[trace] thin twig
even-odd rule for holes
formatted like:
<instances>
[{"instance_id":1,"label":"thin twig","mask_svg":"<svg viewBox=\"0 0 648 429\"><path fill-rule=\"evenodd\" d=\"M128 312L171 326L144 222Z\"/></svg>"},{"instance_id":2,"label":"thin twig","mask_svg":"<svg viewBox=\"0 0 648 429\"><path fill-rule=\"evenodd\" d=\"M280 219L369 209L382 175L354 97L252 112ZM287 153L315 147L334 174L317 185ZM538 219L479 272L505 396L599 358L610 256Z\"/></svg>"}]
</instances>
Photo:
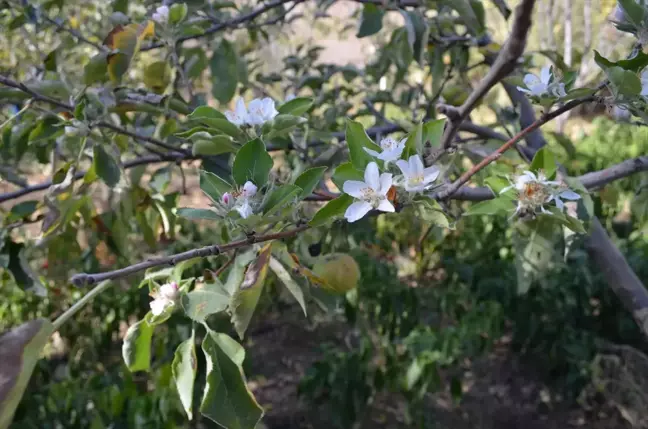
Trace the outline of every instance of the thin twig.
<instances>
[{"instance_id":1,"label":"thin twig","mask_svg":"<svg viewBox=\"0 0 648 429\"><path fill-rule=\"evenodd\" d=\"M69 281L76 286L83 286L92 285L102 281L125 277L157 266L173 266L180 262L195 258L200 258L219 255L234 250L250 246L257 243L275 240L279 240L292 237L308 229L309 225L302 225L286 231L258 236L251 235L244 239L221 245L211 245L164 257L150 259L121 269L95 274L81 273L73 276Z\"/></svg>"},{"instance_id":2,"label":"thin twig","mask_svg":"<svg viewBox=\"0 0 648 429\"><path fill-rule=\"evenodd\" d=\"M448 187L436 195L436 198L441 200L447 198L469 181L471 177L491 163L499 158L500 156L528 134L553 119L565 112L570 110L583 103L596 100L596 96L590 96L570 101L557 109L542 116L505 143L493 153L474 166Z\"/></svg>"}]
</instances>

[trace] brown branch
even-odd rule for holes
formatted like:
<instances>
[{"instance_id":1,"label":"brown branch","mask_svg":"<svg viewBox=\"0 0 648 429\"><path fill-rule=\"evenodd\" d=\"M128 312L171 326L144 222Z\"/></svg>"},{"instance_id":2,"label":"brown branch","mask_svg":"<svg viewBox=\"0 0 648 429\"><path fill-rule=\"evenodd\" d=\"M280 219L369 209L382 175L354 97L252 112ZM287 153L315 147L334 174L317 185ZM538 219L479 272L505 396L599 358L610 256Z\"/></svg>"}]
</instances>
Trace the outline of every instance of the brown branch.
<instances>
[{"instance_id":1,"label":"brown branch","mask_svg":"<svg viewBox=\"0 0 648 429\"><path fill-rule=\"evenodd\" d=\"M257 243L275 240L279 240L292 237L308 229L309 225L302 225L286 231L258 236L252 235L244 239L221 245L212 245L199 248L172 255L147 260L124 268L97 274L80 273L71 277L70 282L78 287L92 285L105 280L110 280L124 277L158 266L173 266L180 262L195 258L199 258L219 255L234 250L250 246Z\"/></svg>"},{"instance_id":2,"label":"brown branch","mask_svg":"<svg viewBox=\"0 0 648 429\"><path fill-rule=\"evenodd\" d=\"M484 97L492 87L513 71L517 63L519 57L523 54L526 44L527 35L532 23L531 18L535 0L523 0L517 8L511 33L507 41L487 74L470 94L467 99L457 110L457 115L451 119L442 139L442 147L448 147L452 144L461 124L468 116L474 108L479 100Z\"/></svg>"},{"instance_id":3,"label":"brown branch","mask_svg":"<svg viewBox=\"0 0 648 429\"><path fill-rule=\"evenodd\" d=\"M570 101L557 109L542 116L505 143L493 153L485 158L466 172L458 179L445 189L437 194L436 198L442 200L447 198L469 181L471 177L491 163L499 158L500 156L528 134L548 122L565 112L570 110L583 103L597 99L597 97L591 96Z\"/></svg>"}]
</instances>

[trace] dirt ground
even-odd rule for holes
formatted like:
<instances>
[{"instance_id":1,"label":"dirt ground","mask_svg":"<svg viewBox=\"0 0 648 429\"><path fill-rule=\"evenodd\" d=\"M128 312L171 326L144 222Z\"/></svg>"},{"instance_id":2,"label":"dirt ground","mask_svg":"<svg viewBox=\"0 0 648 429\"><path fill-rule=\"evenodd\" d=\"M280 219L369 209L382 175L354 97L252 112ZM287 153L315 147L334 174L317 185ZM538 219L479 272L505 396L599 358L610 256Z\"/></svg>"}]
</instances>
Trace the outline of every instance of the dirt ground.
<instances>
[{"instance_id":1,"label":"dirt ground","mask_svg":"<svg viewBox=\"0 0 648 429\"><path fill-rule=\"evenodd\" d=\"M566 428L625 429L630 427L614 408L603 406L589 410L567 405L558 394L543 384L532 368L524 365L503 347L490 355L472 364L464 387L465 392L460 405L454 405L448 392L431 394L428 399L430 420L437 423L432 428L449 429L558 429ZM320 346L326 343L344 346L343 337L348 327L338 321L315 325L307 322L298 311L284 311L282 316L276 314L266 321L255 323L263 329L252 332L250 337L252 369L248 374L251 388L266 412L263 424L268 429L321 429L333 427L328 409L304 402L297 394L298 383L311 364L322 356ZM397 429L410 427L405 422L405 399L398 394L382 393L372 403L365 419L356 429L382 428Z\"/></svg>"}]
</instances>

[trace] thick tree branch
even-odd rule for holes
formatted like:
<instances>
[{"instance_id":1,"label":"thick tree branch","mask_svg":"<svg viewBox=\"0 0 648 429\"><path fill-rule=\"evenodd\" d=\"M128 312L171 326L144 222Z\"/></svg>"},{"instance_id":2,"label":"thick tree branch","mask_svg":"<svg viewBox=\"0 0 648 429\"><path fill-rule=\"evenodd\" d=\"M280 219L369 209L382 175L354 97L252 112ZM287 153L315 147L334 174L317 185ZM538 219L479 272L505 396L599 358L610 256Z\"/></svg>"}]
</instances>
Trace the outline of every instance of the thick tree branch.
<instances>
[{"instance_id":1,"label":"thick tree branch","mask_svg":"<svg viewBox=\"0 0 648 429\"><path fill-rule=\"evenodd\" d=\"M477 103L492 87L513 71L519 58L523 53L525 48L527 35L532 23L531 18L535 0L523 0L517 7L511 33L507 41L487 74L470 94L465 102L458 108L455 116L450 118L450 122L444 134L442 141L442 146L447 148L452 144L462 122L466 119Z\"/></svg>"},{"instance_id":2,"label":"thick tree branch","mask_svg":"<svg viewBox=\"0 0 648 429\"><path fill-rule=\"evenodd\" d=\"M251 235L245 239L240 240L221 245L211 245L164 257L150 259L121 269L95 274L82 273L73 276L70 280L75 286L83 286L92 285L105 280L111 280L128 276L135 273L154 267L167 265L172 266L180 262L195 258L200 258L218 255L234 250L250 246L256 243L275 240L279 240L292 237L309 228L309 225L302 225L286 231L258 236Z\"/></svg>"}]
</instances>

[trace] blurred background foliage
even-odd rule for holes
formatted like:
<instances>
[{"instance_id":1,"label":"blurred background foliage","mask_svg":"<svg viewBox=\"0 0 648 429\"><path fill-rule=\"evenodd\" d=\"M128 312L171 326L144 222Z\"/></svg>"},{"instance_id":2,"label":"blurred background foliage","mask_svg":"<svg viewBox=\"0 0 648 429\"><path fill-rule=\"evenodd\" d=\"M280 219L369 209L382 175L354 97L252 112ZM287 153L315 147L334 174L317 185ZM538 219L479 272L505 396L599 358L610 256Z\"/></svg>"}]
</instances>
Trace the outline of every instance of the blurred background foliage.
<instances>
[{"instance_id":1,"label":"blurred background foliage","mask_svg":"<svg viewBox=\"0 0 648 429\"><path fill-rule=\"evenodd\" d=\"M441 413L439 403L461 416L464 402L499 394L488 387L514 384L505 377L529 377L533 392L519 399L510 390L508 412L524 418L515 427L543 420L547 427L564 427L569 419L594 427L642 426L641 411L648 405L633 388L612 391L601 374L618 374L609 368L635 368L625 357L608 349L610 344L631 345L637 363L648 349L635 324L588 259L582 242L571 243L568 258L545 275L544 287L535 284L528 294L518 296L511 233L506 219L474 216L461 219L451 229L429 228L423 221L405 215L364 220L352 228L345 224L300 238L303 258L335 251L351 252L362 268L361 286L326 313L314 311L305 323L300 310L275 289L269 287L255 316L257 328L246 339L248 380L268 412L267 427L352 427L357 423L370 427L498 427L486 401L480 415L460 424ZM479 63L484 46L444 45L442 65L412 63L398 43L403 17L394 12L383 22L386 29L369 38L355 39L362 8L351 2L321 2L299 5L284 25L233 32L231 39L247 66L239 81L244 91L281 100L294 93L317 99L310 117L310 137L328 138L342 127L345 116L352 116L368 127L380 123L381 115L392 121L413 120L411 111L420 113L439 90L446 101L461 95L488 70ZM51 339L15 417L14 428L194 428L214 426L204 419L187 422L170 377L174 347L189 335L190 322L175 316L154 334L153 371L149 374L130 374L121 360L121 341L129 323L142 318L148 309L148 292L124 281L110 293L99 296ZM134 186L121 192L96 191L86 210L43 247L26 247L27 257L45 281L46 297L23 291L4 270L0 279L0 331L38 317L56 317L85 293L64 283L70 271L94 271L140 259L158 248L175 253L208 243L228 232L169 216L177 200L196 202L196 195L182 193L194 183L174 164L156 169L131 169ZM151 2L132 1L30 1L23 19L12 6L0 9L0 40L0 71L35 80L45 94L65 98L75 83L83 81L83 68L96 50L48 24L25 24L30 12L57 11L55 18L98 44L121 17L112 13L121 10L137 23L156 5ZM608 57L623 57L630 42L605 23L615 3L611 0L545 1L539 1L529 53L539 52L579 74L582 82L595 81L598 71L590 58L592 46ZM624 118L597 111L581 111L548 135L552 149L572 176L596 170L648 152L648 129L624 122ZM597 214L644 284L648 283L648 194L645 173L612 183L593 196ZM193 105L216 100L207 70L214 66L215 42L184 44L180 67L192 82L183 92ZM502 93L494 91L473 115L503 131L517 130L518 117ZM0 146L3 167L20 161L27 166L19 172L33 178L47 166L52 148L15 152L16 145ZM152 92L157 84L146 71L163 54L153 50L140 53L123 86ZM140 129L159 136L174 115L157 120L151 106L128 119ZM508 28L494 2L484 2L491 39L501 43ZM273 374L264 373L265 365L285 361L298 380L278 380L280 394L274 393ZM564 58L565 8L571 8L571 54ZM289 330L273 354L262 354L263 344L276 341L271 332ZM2 205L6 225L24 218L18 209ZM220 257L195 267L196 271L221 266L227 258ZM314 345L307 351L291 345L308 334ZM278 154L286 168L298 164L299 155ZM28 240L38 234L28 227L8 233ZM499 376L493 369L519 365L524 369ZM205 7L204 1L189 0L190 14ZM543 63L542 54L538 53L527 64ZM478 382L486 370L491 386ZM0 97L19 96L3 87ZM55 58L53 66L41 67L46 58ZM12 0L0 2L4 6L24 5ZM576 418L559 412L578 409ZM378 116L367 106L381 104ZM24 121L25 132L38 122ZM425 53L435 59L433 43ZM305 410L302 422L296 410Z\"/></svg>"}]
</instances>

